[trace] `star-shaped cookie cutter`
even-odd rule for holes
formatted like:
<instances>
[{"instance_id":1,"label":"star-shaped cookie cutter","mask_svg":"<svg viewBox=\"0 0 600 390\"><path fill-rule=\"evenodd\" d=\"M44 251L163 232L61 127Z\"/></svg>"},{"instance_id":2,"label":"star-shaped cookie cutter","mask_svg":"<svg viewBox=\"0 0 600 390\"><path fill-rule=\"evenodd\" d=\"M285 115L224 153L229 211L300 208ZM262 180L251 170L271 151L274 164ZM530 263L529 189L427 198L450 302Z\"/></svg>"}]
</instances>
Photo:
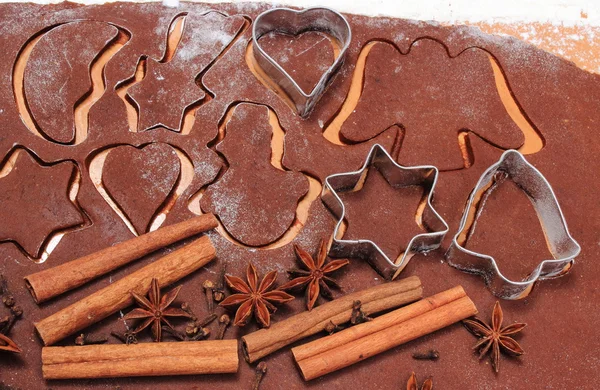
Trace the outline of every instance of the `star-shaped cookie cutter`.
<instances>
[{"instance_id":1,"label":"star-shaped cookie cutter","mask_svg":"<svg viewBox=\"0 0 600 390\"><path fill-rule=\"evenodd\" d=\"M446 254L446 260L452 266L463 271L480 275L484 278L487 287L496 297L513 300L524 298L529 294L537 281L559 277L567 273L574 263L574 258L579 254L581 249L578 243L571 237L564 217L555 194L546 178L516 150L507 150L502 155L499 161L487 169L480 178L469 198L459 228ZM554 259L542 261L523 281L512 281L502 274L495 259L491 256L471 251L463 246L468 240L467 233L472 232L476 222L476 213L481 213L477 206L481 191L485 191L495 183L498 174L511 179L529 198L537 214L543 229L549 249Z\"/></svg>"},{"instance_id":2,"label":"star-shaped cookie cutter","mask_svg":"<svg viewBox=\"0 0 600 390\"><path fill-rule=\"evenodd\" d=\"M449 228L447 224L432 206L433 193L438 177L438 169L431 165L407 167L398 164L381 145L375 144L371 149L362 168L356 171L331 175L326 177L321 196L323 202L338 220L333 233L333 239L329 255L335 257L361 258L367 260L384 279L392 280L403 270L413 255L430 251L439 248L443 239ZM338 193L355 191L364 181L370 167L378 169L388 183L395 188L419 185L424 187L428 190L427 201L422 214L422 224L428 228L429 232L418 234L411 239L405 250L395 262L387 256L375 242L366 239L346 240L339 237L345 216L345 207Z\"/></svg>"},{"instance_id":3,"label":"star-shaped cookie cutter","mask_svg":"<svg viewBox=\"0 0 600 390\"><path fill-rule=\"evenodd\" d=\"M255 19L252 30L253 38L253 55L259 66L283 91L293 102L299 115L303 117L308 116L321 96L324 92L343 63L345 55L351 41L352 34L350 26L346 19L339 13L331 9L322 7L316 7L298 11L287 8L276 8L263 12ZM297 35L307 31L318 31L327 33L337 40L341 47L339 53L333 63L323 74L310 93L306 93L283 67L263 50L259 43L259 39L264 35L271 32L275 32L293 35Z\"/></svg>"}]
</instances>

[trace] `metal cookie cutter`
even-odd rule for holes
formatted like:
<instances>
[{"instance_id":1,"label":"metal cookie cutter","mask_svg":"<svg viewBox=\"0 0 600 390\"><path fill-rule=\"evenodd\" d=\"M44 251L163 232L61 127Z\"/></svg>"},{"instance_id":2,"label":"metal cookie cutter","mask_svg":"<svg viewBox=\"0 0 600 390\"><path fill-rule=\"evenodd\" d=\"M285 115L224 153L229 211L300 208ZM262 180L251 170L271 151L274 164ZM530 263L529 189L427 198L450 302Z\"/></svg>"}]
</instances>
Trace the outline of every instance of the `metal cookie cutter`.
<instances>
[{"instance_id":1,"label":"metal cookie cutter","mask_svg":"<svg viewBox=\"0 0 600 390\"><path fill-rule=\"evenodd\" d=\"M253 27L253 52L255 60L262 69L288 96L293 102L299 115L303 117L307 117L343 63L346 52L351 40L351 29L346 19L339 13L331 9L318 7L299 11L286 8L276 8L263 12L255 19ZM263 50L259 43L259 39L264 35L270 32L275 32L293 35L297 35L307 31L320 31L330 34L340 43L341 49L334 62L322 76L311 92L307 94L285 70L270 56Z\"/></svg>"},{"instance_id":2,"label":"metal cookie cutter","mask_svg":"<svg viewBox=\"0 0 600 390\"><path fill-rule=\"evenodd\" d=\"M333 233L333 241L329 254L333 257L340 257L359 258L367 260L385 279L392 280L402 271L414 254L427 252L438 248L449 228L447 224L432 206L432 198L438 175L438 169L433 166L423 166L405 167L398 164L394 160L381 145L375 144L371 149L363 166L357 171L330 175L325 180L325 184L322 191L321 199L338 220ZM337 193L344 192L352 192L365 179L368 169L372 166L379 170L386 180L392 187L397 188L420 185L428 189L427 203L422 215L422 223L431 231L417 235L412 238L403 254L395 261L389 258L375 242L365 239L351 240L345 240L338 237L345 215L345 206Z\"/></svg>"},{"instance_id":3,"label":"metal cookie cutter","mask_svg":"<svg viewBox=\"0 0 600 390\"><path fill-rule=\"evenodd\" d=\"M514 300L526 297L531 291L536 281L559 277L567 273L574 263L574 259L580 252L580 246L570 235L557 199L550 185L544 176L532 165L526 161L522 154L514 150L506 150L498 161L484 172L470 196L458 230L446 254L446 259L450 265L460 270L481 275L485 280L486 285L494 295L500 298ZM494 257L471 251L463 246L467 240L467 224L469 220L477 221L473 218L480 191L488 189L495 181L498 174L502 174L511 179L528 197L532 203L541 222L549 249L555 259L542 261L523 281L512 281L505 277L500 271Z\"/></svg>"}]
</instances>

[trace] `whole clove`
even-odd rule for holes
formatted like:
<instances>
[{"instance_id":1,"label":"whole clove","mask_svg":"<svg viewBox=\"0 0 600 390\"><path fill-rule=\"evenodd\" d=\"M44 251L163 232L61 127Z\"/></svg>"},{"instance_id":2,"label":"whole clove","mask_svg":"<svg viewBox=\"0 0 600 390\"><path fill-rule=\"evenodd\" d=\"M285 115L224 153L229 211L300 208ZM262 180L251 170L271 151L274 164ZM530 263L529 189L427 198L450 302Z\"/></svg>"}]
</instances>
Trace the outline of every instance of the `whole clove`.
<instances>
[{"instance_id":1,"label":"whole clove","mask_svg":"<svg viewBox=\"0 0 600 390\"><path fill-rule=\"evenodd\" d=\"M4 295L2 298L2 302L3 302L5 306L10 308L14 306L15 304L15 300L13 296L11 295Z\"/></svg>"},{"instance_id":2,"label":"whole clove","mask_svg":"<svg viewBox=\"0 0 600 390\"><path fill-rule=\"evenodd\" d=\"M23 310L21 306L15 305L11 307L11 313L17 318L23 317L22 316L23 314Z\"/></svg>"},{"instance_id":3,"label":"whole clove","mask_svg":"<svg viewBox=\"0 0 600 390\"><path fill-rule=\"evenodd\" d=\"M81 333L80 335L75 338L75 344L79 346L88 345L103 344L107 342L109 338L105 337L98 337L100 338L90 337L89 333L88 335Z\"/></svg>"},{"instance_id":4,"label":"whole clove","mask_svg":"<svg viewBox=\"0 0 600 390\"><path fill-rule=\"evenodd\" d=\"M213 313L200 320L196 320L188 324L187 328L185 333L186 333L188 337L194 337L202 328L206 326L212 322L217 318L217 314Z\"/></svg>"},{"instance_id":5,"label":"whole clove","mask_svg":"<svg viewBox=\"0 0 600 390\"><path fill-rule=\"evenodd\" d=\"M357 300L353 302L350 322L353 326L354 325L370 321L372 320L372 318L366 315L362 310L362 304L360 300Z\"/></svg>"},{"instance_id":6,"label":"whole clove","mask_svg":"<svg viewBox=\"0 0 600 390\"><path fill-rule=\"evenodd\" d=\"M135 333L132 331L127 331L129 332L125 332L124 336L125 336L127 346L128 345L133 344L137 344L138 342L136 333Z\"/></svg>"},{"instance_id":7,"label":"whole clove","mask_svg":"<svg viewBox=\"0 0 600 390\"><path fill-rule=\"evenodd\" d=\"M263 378L267 371L267 366L265 362L261 360L256 367L255 372L255 376L252 387L252 390L259 390L260 384Z\"/></svg>"},{"instance_id":8,"label":"whole clove","mask_svg":"<svg viewBox=\"0 0 600 390\"><path fill-rule=\"evenodd\" d=\"M0 333L4 335L8 335L8 334L17 320L17 316L11 313L8 317L6 317L0 321L0 323L4 322L4 325L0 327Z\"/></svg>"},{"instance_id":9,"label":"whole clove","mask_svg":"<svg viewBox=\"0 0 600 390\"><path fill-rule=\"evenodd\" d=\"M231 321L231 320L229 316L230 315L224 314L219 318L219 331L217 336L217 340L223 340L226 330L229 325Z\"/></svg>"},{"instance_id":10,"label":"whole clove","mask_svg":"<svg viewBox=\"0 0 600 390\"><path fill-rule=\"evenodd\" d=\"M7 335L10 330L16 319L14 315L10 315L0 319L0 334Z\"/></svg>"},{"instance_id":11,"label":"whole clove","mask_svg":"<svg viewBox=\"0 0 600 390\"><path fill-rule=\"evenodd\" d=\"M209 337L210 335L210 329L205 327L201 327L197 332L191 339L191 340L196 341L205 339Z\"/></svg>"},{"instance_id":12,"label":"whole clove","mask_svg":"<svg viewBox=\"0 0 600 390\"><path fill-rule=\"evenodd\" d=\"M185 335L175 329L168 326L164 326L161 330L170 335L174 338L179 341L181 341L185 340Z\"/></svg>"},{"instance_id":13,"label":"whole clove","mask_svg":"<svg viewBox=\"0 0 600 390\"><path fill-rule=\"evenodd\" d=\"M11 314L0 321L0 333L7 336L18 319L22 317L23 313L22 307L16 304L16 301L9 289L7 279L2 275L0 275L0 293L2 301L5 306L10 309Z\"/></svg>"},{"instance_id":14,"label":"whole clove","mask_svg":"<svg viewBox=\"0 0 600 390\"><path fill-rule=\"evenodd\" d=\"M191 338L198 334L200 328L193 323L186 327L185 334L186 332L187 337Z\"/></svg>"},{"instance_id":15,"label":"whole clove","mask_svg":"<svg viewBox=\"0 0 600 390\"><path fill-rule=\"evenodd\" d=\"M435 350L432 349L425 352L417 352L412 355L413 359L420 360L428 360L435 361L439 359L439 352Z\"/></svg>"},{"instance_id":16,"label":"whole clove","mask_svg":"<svg viewBox=\"0 0 600 390\"><path fill-rule=\"evenodd\" d=\"M187 313L192 321L197 321L197 317L190 307L189 303L185 302L181 304L181 309Z\"/></svg>"},{"instance_id":17,"label":"whole clove","mask_svg":"<svg viewBox=\"0 0 600 390\"><path fill-rule=\"evenodd\" d=\"M197 323L196 324L201 327L203 327L209 324L214 321L217 317L217 314L213 313L209 315L201 320L197 321Z\"/></svg>"},{"instance_id":18,"label":"whole clove","mask_svg":"<svg viewBox=\"0 0 600 390\"><path fill-rule=\"evenodd\" d=\"M191 320L188 324L186 328L185 333L187 337L191 337L195 336L198 332L199 328L197 324L198 319L194 312L192 310L189 304L190 303L185 302L181 304L181 309L188 314L188 315Z\"/></svg>"},{"instance_id":19,"label":"whole clove","mask_svg":"<svg viewBox=\"0 0 600 390\"><path fill-rule=\"evenodd\" d=\"M330 335L334 333L338 332L344 329L345 327L341 325L337 325L331 321L326 325L325 329L328 333Z\"/></svg>"},{"instance_id":20,"label":"whole clove","mask_svg":"<svg viewBox=\"0 0 600 390\"><path fill-rule=\"evenodd\" d=\"M214 301L213 294L214 284L213 282L209 280L205 280L203 284L203 288L205 293L207 306L209 313L215 312L214 311Z\"/></svg>"},{"instance_id":21,"label":"whole clove","mask_svg":"<svg viewBox=\"0 0 600 390\"><path fill-rule=\"evenodd\" d=\"M226 267L227 266L223 265L220 270L216 285L214 289L213 290L213 297L216 302L221 302L225 297L225 283Z\"/></svg>"},{"instance_id":22,"label":"whole clove","mask_svg":"<svg viewBox=\"0 0 600 390\"><path fill-rule=\"evenodd\" d=\"M75 338L75 344L81 346L85 345L85 336L83 333L81 334Z\"/></svg>"},{"instance_id":23,"label":"whole clove","mask_svg":"<svg viewBox=\"0 0 600 390\"><path fill-rule=\"evenodd\" d=\"M128 331L123 334L118 333L113 331L111 331L111 335L116 338L124 344L128 345L133 344L137 344L137 338L134 332L130 331Z\"/></svg>"},{"instance_id":24,"label":"whole clove","mask_svg":"<svg viewBox=\"0 0 600 390\"><path fill-rule=\"evenodd\" d=\"M11 293L8 288L8 283L6 279L3 275L0 275L0 293L2 296L2 301L5 306L9 308L11 308L16 304L14 296Z\"/></svg>"}]
</instances>

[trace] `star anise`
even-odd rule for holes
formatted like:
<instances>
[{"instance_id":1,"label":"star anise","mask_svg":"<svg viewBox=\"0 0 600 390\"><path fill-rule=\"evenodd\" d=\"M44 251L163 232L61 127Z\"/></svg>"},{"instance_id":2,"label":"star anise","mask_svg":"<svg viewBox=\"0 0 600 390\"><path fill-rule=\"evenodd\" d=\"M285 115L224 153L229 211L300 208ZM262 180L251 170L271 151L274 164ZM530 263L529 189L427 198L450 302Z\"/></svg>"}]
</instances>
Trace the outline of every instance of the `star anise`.
<instances>
[{"instance_id":1,"label":"star anise","mask_svg":"<svg viewBox=\"0 0 600 390\"><path fill-rule=\"evenodd\" d=\"M418 390L418 384L416 376L414 372L413 372L407 383L407 385L406 389L409 390ZM433 386L432 378L428 378L428 379L424 381L420 388L420 390L432 390Z\"/></svg>"},{"instance_id":2,"label":"star anise","mask_svg":"<svg viewBox=\"0 0 600 390\"><path fill-rule=\"evenodd\" d=\"M503 313L498 300L495 304L492 315L491 326L485 323L477 317L469 320L464 320L463 323L468 330L474 335L480 338L473 349L479 349L480 352L479 359L481 359L491 350L491 362L495 372L499 371L500 350L501 350L513 356L521 356L524 352L519 343L510 336L519 332L527 325L524 323L515 323L502 328L503 317Z\"/></svg>"},{"instance_id":3,"label":"star anise","mask_svg":"<svg viewBox=\"0 0 600 390\"><path fill-rule=\"evenodd\" d=\"M0 351L5 351L17 353L21 353L22 352L20 348L8 337L0 333Z\"/></svg>"},{"instance_id":4,"label":"star anise","mask_svg":"<svg viewBox=\"0 0 600 390\"><path fill-rule=\"evenodd\" d=\"M271 271L264 277L259 286L257 271L253 264L250 262L247 267L246 276L248 283L244 282L241 278L229 275L224 276L229 287L239 293L233 294L223 300L220 304L220 306L228 307L239 306L234 319L235 326L245 326L253 313L257 321L265 327L269 327L270 323L270 312L276 312L275 304L281 304L293 300L294 297L278 289L273 289L277 276L276 271Z\"/></svg>"},{"instance_id":5,"label":"star anise","mask_svg":"<svg viewBox=\"0 0 600 390\"><path fill-rule=\"evenodd\" d=\"M327 275L350 263L347 259L330 261L328 264L324 264L327 257L327 243L321 239L317 260L315 261L311 255L297 245L293 245L297 257L307 270L291 270L287 272L293 279L281 287L282 290L295 289L307 285L306 294L307 307L309 311L313 308L319 296L320 295L328 299L332 299L333 295L329 287L341 288L332 278Z\"/></svg>"},{"instance_id":6,"label":"star anise","mask_svg":"<svg viewBox=\"0 0 600 390\"><path fill-rule=\"evenodd\" d=\"M124 318L125 320L138 319L144 319L133 331L135 335L151 325L152 333L156 342L161 341L163 323L168 327L173 329L173 327L166 317L189 317L189 314L180 308L173 308L169 307L176 298L182 286L179 286L171 290L161 297L160 286L159 288L158 280L154 278L151 283L147 298L133 291L129 292L141 308L137 308L128 313Z\"/></svg>"}]
</instances>

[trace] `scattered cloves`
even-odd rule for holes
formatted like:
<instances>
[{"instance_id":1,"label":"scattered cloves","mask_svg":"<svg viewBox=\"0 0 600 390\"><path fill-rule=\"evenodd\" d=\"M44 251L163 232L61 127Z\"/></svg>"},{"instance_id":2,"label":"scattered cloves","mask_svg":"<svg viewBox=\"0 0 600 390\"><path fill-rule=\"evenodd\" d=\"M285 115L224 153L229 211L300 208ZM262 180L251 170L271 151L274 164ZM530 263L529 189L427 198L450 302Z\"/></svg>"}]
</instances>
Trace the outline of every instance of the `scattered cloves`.
<instances>
[{"instance_id":1,"label":"scattered cloves","mask_svg":"<svg viewBox=\"0 0 600 390\"><path fill-rule=\"evenodd\" d=\"M225 297L225 283L226 267L227 266L223 265L220 270L216 285L214 289L213 290L213 297L214 301L219 302L221 302Z\"/></svg>"},{"instance_id":2,"label":"scattered cloves","mask_svg":"<svg viewBox=\"0 0 600 390\"><path fill-rule=\"evenodd\" d=\"M209 313L213 313L214 311L214 300L213 296L214 284L213 282L209 280L205 280L202 286L204 290L206 298L207 306Z\"/></svg>"},{"instance_id":3,"label":"scattered cloves","mask_svg":"<svg viewBox=\"0 0 600 390\"><path fill-rule=\"evenodd\" d=\"M372 320L372 318L366 315L362 310L362 304L360 300L357 300L353 302L352 308L352 312L350 322L353 326L354 325L370 321Z\"/></svg>"},{"instance_id":4,"label":"scattered cloves","mask_svg":"<svg viewBox=\"0 0 600 390\"><path fill-rule=\"evenodd\" d=\"M91 337L82 333L80 335L76 337L75 342L76 345L81 346L86 345L103 344L107 342L109 338L105 337L101 337L97 338Z\"/></svg>"},{"instance_id":5,"label":"scattered cloves","mask_svg":"<svg viewBox=\"0 0 600 390\"><path fill-rule=\"evenodd\" d=\"M435 350L431 349L431 350L424 352L417 352L412 355L413 359L420 360L428 360L435 361L439 359L439 352Z\"/></svg>"},{"instance_id":6,"label":"scattered cloves","mask_svg":"<svg viewBox=\"0 0 600 390\"><path fill-rule=\"evenodd\" d=\"M267 371L267 366L265 362L261 360L256 367L255 372L255 376L252 387L252 390L259 390L260 384L263 378Z\"/></svg>"},{"instance_id":7,"label":"scattered cloves","mask_svg":"<svg viewBox=\"0 0 600 390\"><path fill-rule=\"evenodd\" d=\"M218 330L217 340L223 340L226 330L231 320L229 316L230 315L224 314L219 317L219 332Z\"/></svg>"},{"instance_id":8,"label":"scattered cloves","mask_svg":"<svg viewBox=\"0 0 600 390\"><path fill-rule=\"evenodd\" d=\"M181 304L181 309L187 313L192 321L197 321L197 317L190 307L189 303L185 302Z\"/></svg>"}]
</instances>

